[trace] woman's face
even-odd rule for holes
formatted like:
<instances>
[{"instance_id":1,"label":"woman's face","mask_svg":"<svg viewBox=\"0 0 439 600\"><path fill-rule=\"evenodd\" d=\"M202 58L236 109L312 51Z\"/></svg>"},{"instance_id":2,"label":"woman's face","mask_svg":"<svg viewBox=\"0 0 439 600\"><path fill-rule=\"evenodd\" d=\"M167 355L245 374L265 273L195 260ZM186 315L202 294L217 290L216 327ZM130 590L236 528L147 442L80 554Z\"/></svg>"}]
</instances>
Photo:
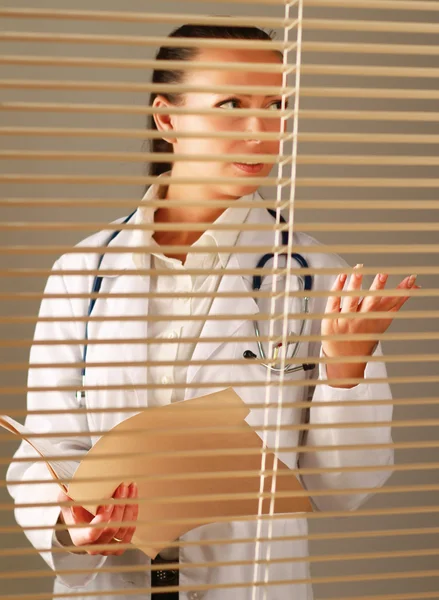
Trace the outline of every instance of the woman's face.
<instances>
[{"instance_id":1,"label":"woman's face","mask_svg":"<svg viewBox=\"0 0 439 600\"><path fill-rule=\"evenodd\" d=\"M173 176L192 177L234 178L237 182L211 185L203 191L206 197L239 197L253 192L261 185L247 184L245 180L251 177L267 177L274 165L270 163L261 164L257 157L258 154L279 155L279 140L257 140L254 135L262 132L279 134L282 126L285 132L285 122L281 124L281 117L240 116L240 108L255 109L264 109L277 113L281 108L281 94L274 95L246 95L230 93L191 92L184 95L184 107L193 109L220 108L224 114L219 116L197 114L189 115L159 115L165 117L160 122L156 120L158 128L164 132L163 137L172 143L174 152L186 155L199 154L205 156L223 154L226 160L203 162L197 161L174 162L172 170ZM184 83L189 85L209 87L214 86L227 86L232 90L237 86L275 86L281 91L283 74L258 71L208 70L187 70ZM233 64L241 62L282 64L281 57L273 51L261 50L202 49L194 62L223 62ZM247 154L255 156L247 158L246 162L256 162L260 165L253 170L227 160L230 154ZM212 133L212 137L202 138L172 138L172 130L195 132ZM230 139L218 138L213 134L227 130L248 134L245 139ZM155 100L154 106L169 106L168 102L159 95Z\"/></svg>"}]
</instances>

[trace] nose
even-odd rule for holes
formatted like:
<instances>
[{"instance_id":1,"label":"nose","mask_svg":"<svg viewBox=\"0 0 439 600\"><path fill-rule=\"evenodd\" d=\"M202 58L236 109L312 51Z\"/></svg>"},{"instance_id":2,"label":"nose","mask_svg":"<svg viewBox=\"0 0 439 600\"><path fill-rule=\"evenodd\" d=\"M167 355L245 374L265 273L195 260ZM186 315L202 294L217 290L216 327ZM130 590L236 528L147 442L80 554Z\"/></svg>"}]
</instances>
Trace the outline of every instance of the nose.
<instances>
[{"instance_id":1,"label":"nose","mask_svg":"<svg viewBox=\"0 0 439 600\"><path fill-rule=\"evenodd\" d=\"M252 134L265 131L265 127L263 122L264 120L260 118L256 117L248 117L246 124L246 130L249 134L248 143L251 143L253 145L261 144L261 140L252 138Z\"/></svg>"},{"instance_id":2,"label":"nose","mask_svg":"<svg viewBox=\"0 0 439 600\"><path fill-rule=\"evenodd\" d=\"M259 139L253 139L249 138L246 142L250 147L257 146L258 146L261 144L261 140Z\"/></svg>"}]
</instances>

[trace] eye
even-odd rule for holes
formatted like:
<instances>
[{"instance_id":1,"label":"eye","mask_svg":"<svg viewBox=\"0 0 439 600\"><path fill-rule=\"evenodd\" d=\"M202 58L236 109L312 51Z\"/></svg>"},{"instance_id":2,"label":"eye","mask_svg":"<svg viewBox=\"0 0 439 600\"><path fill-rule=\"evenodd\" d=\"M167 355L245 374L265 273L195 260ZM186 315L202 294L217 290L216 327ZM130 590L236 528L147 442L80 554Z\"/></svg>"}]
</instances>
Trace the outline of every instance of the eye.
<instances>
[{"instance_id":1,"label":"eye","mask_svg":"<svg viewBox=\"0 0 439 600\"><path fill-rule=\"evenodd\" d=\"M224 101L218 104L217 107L223 107L228 104L232 104L239 105L241 101L237 98L231 98L229 99ZM279 100L271 104L269 108L273 107L273 106L280 110L282 109L282 100ZM288 109L288 101L286 101L285 106L286 109Z\"/></svg>"},{"instance_id":2,"label":"eye","mask_svg":"<svg viewBox=\"0 0 439 600\"><path fill-rule=\"evenodd\" d=\"M218 107L222 107L228 104L232 103L239 104L239 100L236 98L232 98L225 101L224 101L217 105Z\"/></svg>"},{"instance_id":3,"label":"eye","mask_svg":"<svg viewBox=\"0 0 439 600\"><path fill-rule=\"evenodd\" d=\"M282 108L282 100L279 100L275 102L269 107L276 106L278 110L281 110ZM288 104L286 103L285 102L285 106L286 110L288 108Z\"/></svg>"}]
</instances>

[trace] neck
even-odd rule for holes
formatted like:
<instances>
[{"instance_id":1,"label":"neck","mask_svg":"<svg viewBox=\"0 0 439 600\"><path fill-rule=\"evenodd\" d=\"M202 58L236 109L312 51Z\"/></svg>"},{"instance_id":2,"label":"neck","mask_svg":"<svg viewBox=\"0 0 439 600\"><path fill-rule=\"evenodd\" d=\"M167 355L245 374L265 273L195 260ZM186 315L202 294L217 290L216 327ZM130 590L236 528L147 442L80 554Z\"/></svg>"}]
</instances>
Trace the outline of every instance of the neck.
<instances>
[{"instance_id":1,"label":"neck","mask_svg":"<svg viewBox=\"0 0 439 600\"><path fill-rule=\"evenodd\" d=\"M178 207L165 207L157 209L154 215L154 223L176 223L185 224L181 230L159 231L155 232L153 237L158 244L163 245L191 245L197 241L204 232L198 229L191 229L191 224L206 223L212 223L223 213L225 209L206 206L185 206ZM167 194L165 199L176 199L175 196L171 196ZM182 259L181 255L176 257ZM186 195L187 198L192 196Z\"/></svg>"},{"instance_id":2,"label":"neck","mask_svg":"<svg viewBox=\"0 0 439 600\"><path fill-rule=\"evenodd\" d=\"M191 230L190 223L212 223L227 209L209 206L209 200L216 200L221 199L232 200L236 200L236 197L216 192L210 187L195 185L181 185L175 184L168 186L164 200L182 201L182 207L165 207L157 209L154 215L154 223L184 223L185 227L179 231L161 231L155 232L154 237L155 241L161 245L191 245L199 239L204 231L195 230ZM203 205L193 206L184 204L187 199L196 200L201 200ZM181 255L171 255L167 255L182 258ZM177 172L173 174L177 177Z\"/></svg>"},{"instance_id":3,"label":"neck","mask_svg":"<svg viewBox=\"0 0 439 600\"><path fill-rule=\"evenodd\" d=\"M181 202L181 206L168 208L165 206L156 211L156 215L160 214L160 219L166 222L170 222L199 223L212 223L223 213L225 209L209 205L212 200L225 200L232 201L239 198L233 195L221 193L210 186L202 186L198 184L192 185L170 184L167 189L166 194L164 199ZM189 200L192 200L203 203L196 206L185 203ZM176 172L173 176L179 176Z\"/></svg>"}]
</instances>

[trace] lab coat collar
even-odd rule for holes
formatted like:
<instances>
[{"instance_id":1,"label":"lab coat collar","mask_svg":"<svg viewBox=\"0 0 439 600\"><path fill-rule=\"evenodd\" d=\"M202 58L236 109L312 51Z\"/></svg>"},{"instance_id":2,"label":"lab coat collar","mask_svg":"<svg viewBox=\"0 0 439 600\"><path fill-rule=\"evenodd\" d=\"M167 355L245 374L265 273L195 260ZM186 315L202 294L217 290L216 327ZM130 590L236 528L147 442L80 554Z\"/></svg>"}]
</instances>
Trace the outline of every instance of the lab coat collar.
<instances>
[{"instance_id":1,"label":"lab coat collar","mask_svg":"<svg viewBox=\"0 0 439 600\"><path fill-rule=\"evenodd\" d=\"M171 170L158 175L157 182L148 188L140 204L135 217L135 224L154 224L154 215L159 207L150 205L152 200L162 199L166 198L167 186L160 183L160 178L171 175ZM193 245L198 247L209 246L234 246L239 233L236 229L220 230L210 228L203 232L201 236ZM244 223L251 208L242 206L243 203L250 201L254 198L254 194L248 194L234 201L233 206L228 208L215 220L215 224L225 225L230 224L235 225ZM153 238L154 230L144 230L136 233L139 247L143 246L152 245L156 247L158 252L153 254L163 261L171 264L176 259L171 259L163 255L159 246ZM134 253L133 261L139 269L144 268L145 253ZM221 267L226 268L230 253L222 252L218 254ZM202 255L195 256L196 268L202 267ZM209 260L206 267L209 269L214 260Z\"/></svg>"},{"instance_id":2,"label":"lab coat collar","mask_svg":"<svg viewBox=\"0 0 439 600\"><path fill-rule=\"evenodd\" d=\"M133 260L133 250L139 245L138 242L137 230L122 229L118 234L108 245L105 241L111 237L112 231L106 231L102 232L102 252L104 255L100 267L101 271L109 270L110 271L116 271L114 274L107 274L102 276L107 277L116 277L121 274L117 272L118 271L137 268ZM124 249L124 252L116 253L109 253L105 251L107 247L120 247ZM137 214L133 213L127 223L134 224ZM125 217L112 222L112 224L118 224L124 221ZM128 250L132 247L132 251Z\"/></svg>"},{"instance_id":3,"label":"lab coat collar","mask_svg":"<svg viewBox=\"0 0 439 600\"><path fill-rule=\"evenodd\" d=\"M131 269L136 269L136 265L133 259L134 250L141 245L141 231L123 229L108 245L108 247L122 247L125 249L133 248L133 251L127 251L120 253L104 253L100 268L102 270L117 271ZM274 233L270 231L266 232L256 231L242 231L236 240L236 245L252 246L253 245L272 245ZM248 211L247 217L245 222L247 223L272 225L274 230L275 223L273 218L266 209L260 208L253 208ZM254 254L246 253L235 255L241 268L249 268L254 265ZM106 246L105 241L112 235L111 231L102 231L103 249L104 252ZM134 213L128 221L128 224L135 224L136 220L136 213ZM257 190L254 195L254 200L264 200ZM124 217L113 222L114 223L121 223L124 219ZM234 255L232 254L229 259L229 267L231 267L231 260ZM113 275L105 275L112 277L119 275L116 273ZM144 268L149 268L146 264L144 260ZM150 257L150 254L144 255ZM249 195L249 199L253 196Z\"/></svg>"}]
</instances>

